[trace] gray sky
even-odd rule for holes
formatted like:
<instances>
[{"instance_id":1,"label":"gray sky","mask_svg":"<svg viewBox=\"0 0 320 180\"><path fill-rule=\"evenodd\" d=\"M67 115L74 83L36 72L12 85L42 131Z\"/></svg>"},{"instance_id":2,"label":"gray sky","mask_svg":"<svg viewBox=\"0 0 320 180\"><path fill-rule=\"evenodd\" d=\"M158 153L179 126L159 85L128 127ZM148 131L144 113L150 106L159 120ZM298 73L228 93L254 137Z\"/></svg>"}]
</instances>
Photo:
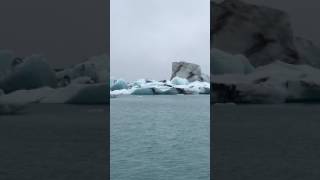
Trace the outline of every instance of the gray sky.
<instances>
[{"instance_id":1,"label":"gray sky","mask_svg":"<svg viewBox=\"0 0 320 180\"><path fill-rule=\"evenodd\" d=\"M205 73L210 73L210 31L209 27L210 19L210 0L111 0L111 31L110 37L111 53L111 76L132 80L140 78L163 79L169 79L171 74L171 63L174 61L186 61L195 63L200 65Z\"/></svg>"},{"instance_id":2,"label":"gray sky","mask_svg":"<svg viewBox=\"0 0 320 180\"><path fill-rule=\"evenodd\" d=\"M11 49L19 56L27 56L33 53L39 53L45 55L53 66L58 67L62 67L80 62L87 57L107 53L108 49L109 23L109 9L107 0L1 0L0 5L0 20L1 24L0 31L0 49Z\"/></svg>"}]
</instances>

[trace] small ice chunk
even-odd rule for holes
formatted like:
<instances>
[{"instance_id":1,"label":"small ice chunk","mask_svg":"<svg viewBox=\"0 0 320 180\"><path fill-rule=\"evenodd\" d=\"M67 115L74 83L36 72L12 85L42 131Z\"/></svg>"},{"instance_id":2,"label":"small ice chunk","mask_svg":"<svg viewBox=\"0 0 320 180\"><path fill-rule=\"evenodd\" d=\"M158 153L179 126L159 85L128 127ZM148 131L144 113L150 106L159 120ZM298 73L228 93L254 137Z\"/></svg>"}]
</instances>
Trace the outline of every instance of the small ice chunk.
<instances>
[{"instance_id":1,"label":"small ice chunk","mask_svg":"<svg viewBox=\"0 0 320 180\"><path fill-rule=\"evenodd\" d=\"M185 85L189 84L189 81L186 79L182 78L175 76L177 77L174 77L171 81L172 84L177 85Z\"/></svg>"},{"instance_id":2,"label":"small ice chunk","mask_svg":"<svg viewBox=\"0 0 320 180\"><path fill-rule=\"evenodd\" d=\"M116 80L112 86L110 86L111 91L124 89L128 89L128 86L126 81L122 79L117 79L119 80Z\"/></svg>"}]
</instances>

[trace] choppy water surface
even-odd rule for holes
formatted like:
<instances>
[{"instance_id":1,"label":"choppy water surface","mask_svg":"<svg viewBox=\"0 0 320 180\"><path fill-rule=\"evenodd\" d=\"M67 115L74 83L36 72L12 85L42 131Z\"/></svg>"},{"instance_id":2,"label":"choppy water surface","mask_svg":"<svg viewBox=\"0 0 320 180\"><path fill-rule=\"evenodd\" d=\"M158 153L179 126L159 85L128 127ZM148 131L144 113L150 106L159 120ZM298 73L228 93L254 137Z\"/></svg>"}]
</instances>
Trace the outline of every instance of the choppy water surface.
<instances>
[{"instance_id":1,"label":"choppy water surface","mask_svg":"<svg viewBox=\"0 0 320 180\"><path fill-rule=\"evenodd\" d=\"M111 118L111 180L162 180L166 179L171 180L209 180L209 173L210 169L209 164L210 160L209 153L209 149L210 100L209 96L201 96L128 96L111 99L110 109Z\"/></svg>"}]
</instances>

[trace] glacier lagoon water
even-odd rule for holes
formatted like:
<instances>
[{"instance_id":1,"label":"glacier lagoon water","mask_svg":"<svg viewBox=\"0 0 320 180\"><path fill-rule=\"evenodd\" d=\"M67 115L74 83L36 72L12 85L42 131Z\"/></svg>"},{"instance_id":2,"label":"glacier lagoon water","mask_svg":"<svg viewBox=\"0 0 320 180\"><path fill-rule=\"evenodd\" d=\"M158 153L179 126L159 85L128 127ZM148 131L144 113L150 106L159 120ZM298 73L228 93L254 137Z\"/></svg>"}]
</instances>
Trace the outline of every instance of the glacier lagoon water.
<instances>
[{"instance_id":1,"label":"glacier lagoon water","mask_svg":"<svg viewBox=\"0 0 320 180\"><path fill-rule=\"evenodd\" d=\"M204 95L194 95L190 96L182 95L176 96L127 96L111 99L110 106L111 120L110 124L111 136L111 180L161 180L165 179L172 180L209 180L210 168L210 141L209 137L210 131L210 96Z\"/></svg>"}]
</instances>

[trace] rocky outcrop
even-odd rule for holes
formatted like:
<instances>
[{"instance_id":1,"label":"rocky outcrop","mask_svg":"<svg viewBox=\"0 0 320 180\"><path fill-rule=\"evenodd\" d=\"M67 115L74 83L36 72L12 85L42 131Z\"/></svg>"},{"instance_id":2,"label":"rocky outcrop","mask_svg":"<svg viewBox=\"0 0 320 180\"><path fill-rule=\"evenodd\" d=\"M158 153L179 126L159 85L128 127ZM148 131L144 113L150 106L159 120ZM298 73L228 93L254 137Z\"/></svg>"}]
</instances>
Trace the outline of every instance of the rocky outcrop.
<instances>
[{"instance_id":1,"label":"rocky outcrop","mask_svg":"<svg viewBox=\"0 0 320 180\"><path fill-rule=\"evenodd\" d=\"M186 79L190 82L199 81L204 81L209 82L209 80L208 76L202 73L199 65L192 63L185 62L181 61L182 62L173 62L172 65L172 72L171 79L175 78L173 77L178 77Z\"/></svg>"},{"instance_id":2,"label":"rocky outcrop","mask_svg":"<svg viewBox=\"0 0 320 180\"><path fill-rule=\"evenodd\" d=\"M268 64L278 60L292 64L301 64L305 62L300 57L294 43L294 37L288 15L282 11L266 7L248 4L239 0L225 0L224 2L220 3L211 2L211 47L223 50L232 54L242 54L246 56L254 66L259 66Z\"/></svg>"}]
</instances>

